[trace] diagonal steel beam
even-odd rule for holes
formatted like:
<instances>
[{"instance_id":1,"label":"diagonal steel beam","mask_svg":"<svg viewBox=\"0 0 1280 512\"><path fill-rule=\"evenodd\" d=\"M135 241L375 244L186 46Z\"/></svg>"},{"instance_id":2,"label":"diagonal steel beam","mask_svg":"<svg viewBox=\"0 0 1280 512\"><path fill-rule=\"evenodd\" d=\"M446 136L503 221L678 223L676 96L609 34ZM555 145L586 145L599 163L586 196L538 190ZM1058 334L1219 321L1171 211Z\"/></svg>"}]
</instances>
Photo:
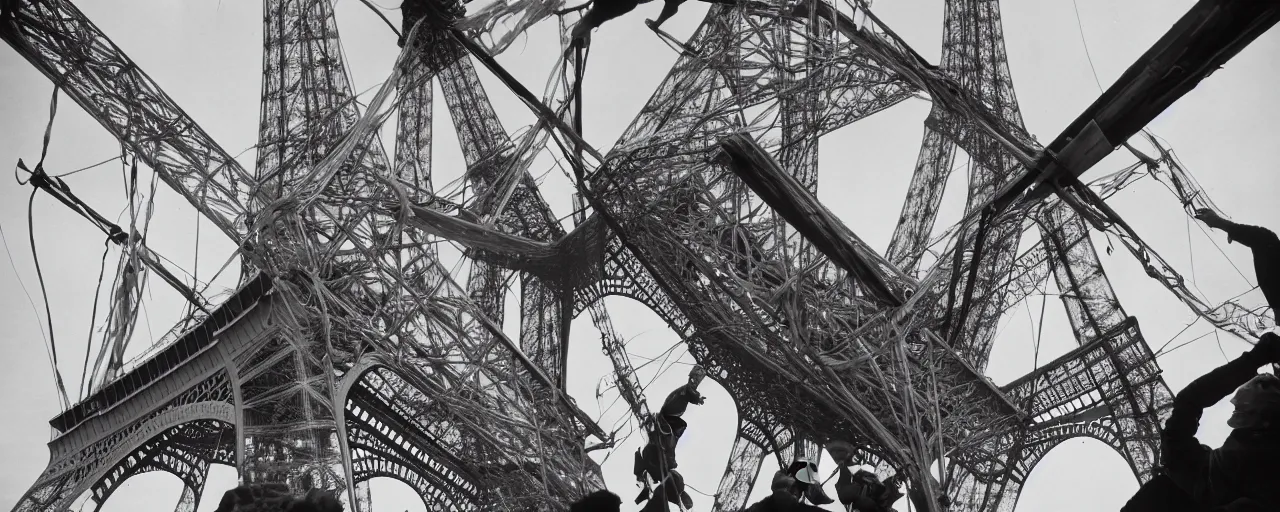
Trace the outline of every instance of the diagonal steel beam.
<instances>
[{"instance_id":1,"label":"diagonal steel beam","mask_svg":"<svg viewBox=\"0 0 1280 512\"><path fill-rule=\"evenodd\" d=\"M163 181L181 195L232 240L242 243L246 238L245 214L257 198L250 195L255 179L247 172L179 107L158 85L102 33L77 7L67 0L32 0L19 2L12 23L0 23L0 37L79 104L85 111L156 172Z\"/></svg>"}]
</instances>

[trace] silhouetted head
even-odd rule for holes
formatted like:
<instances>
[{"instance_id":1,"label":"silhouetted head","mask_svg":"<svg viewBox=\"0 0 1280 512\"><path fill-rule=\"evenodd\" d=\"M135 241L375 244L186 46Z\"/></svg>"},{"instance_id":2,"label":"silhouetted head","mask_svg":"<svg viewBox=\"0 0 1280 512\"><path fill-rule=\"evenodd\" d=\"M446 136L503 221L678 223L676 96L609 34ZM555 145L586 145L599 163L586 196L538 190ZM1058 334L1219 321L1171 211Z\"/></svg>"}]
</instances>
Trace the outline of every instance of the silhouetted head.
<instances>
[{"instance_id":1,"label":"silhouetted head","mask_svg":"<svg viewBox=\"0 0 1280 512\"><path fill-rule=\"evenodd\" d=\"M587 495L570 506L570 512L620 512L622 501L616 494L606 490L599 490Z\"/></svg>"},{"instance_id":2,"label":"silhouetted head","mask_svg":"<svg viewBox=\"0 0 1280 512\"><path fill-rule=\"evenodd\" d=\"M1272 374L1260 374L1238 389L1231 402L1236 407L1228 422L1229 426L1236 429L1256 429L1280 426L1280 379Z\"/></svg>"},{"instance_id":3,"label":"silhouetted head","mask_svg":"<svg viewBox=\"0 0 1280 512\"><path fill-rule=\"evenodd\" d=\"M691 370L688 377L688 382L695 387L706 377L706 369L699 365L695 365Z\"/></svg>"},{"instance_id":4,"label":"silhouetted head","mask_svg":"<svg viewBox=\"0 0 1280 512\"><path fill-rule=\"evenodd\" d=\"M286 485L271 483L240 486L226 492L221 500L216 512L264 512L268 511L297 512L343 512L343 505L331 491L311 490L305 496L299 497L291 495Z\"/></svg>"},{"instance_id":5,"label":"silhouetted head","mask_svg":"<svg viewBox=\"0 0 1280 512\"><path fill-rule=\"evenodd\" d=\"M344 508L341 502L333 492L313 489L300 499L294 499L287 508L287 512L343 512Z\"/></svg>"},{"instance_id":6,"label":"silhouetted head","mask_svg":"<svg viewBox=\"0 0 1280 512\"><path fill-rule=\"evenodd\" d=\"M789 475L784 471L777 471L774 475L771 484L771 491L788 490L793 486L795 482L794 478Z\"/></svg>"},{"instance_id":7,"label":"silhouetted head","mask_svg":"<svg viewBox=\"0 0 1280 512\"><path fill-rule=\"evenodd\" d=\"M841 465L850 465L856 452L855 447L850 443L840 440L827 443L825 447L827 451L831 456L835 463Z\"/></svg>"}]
</instances>

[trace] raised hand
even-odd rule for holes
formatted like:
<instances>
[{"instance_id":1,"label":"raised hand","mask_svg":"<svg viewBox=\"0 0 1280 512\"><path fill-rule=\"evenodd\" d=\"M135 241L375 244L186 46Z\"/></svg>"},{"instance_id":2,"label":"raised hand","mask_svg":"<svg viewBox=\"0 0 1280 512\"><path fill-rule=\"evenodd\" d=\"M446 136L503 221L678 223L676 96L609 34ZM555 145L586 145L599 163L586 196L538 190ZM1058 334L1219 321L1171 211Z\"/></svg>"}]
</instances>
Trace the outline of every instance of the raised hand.
<instances>
[{"instance_id":1,"label":"raised hand","mask_svg":"<svg viewBox=\"0 0 1280 512\"><path fill-rule=\"evenodd\" d=\"M1257 353L1264 356L1269 363L1276 364L1280 364L1280 336L1273 332L1267 332L1260 337L1258 342L1252 350L1252 352Z\"/></svg>"},{"instance_id":2,"label":"raised hand","mask_svg":"<svg viewBox=\"0 0 1280 512\"><path fill-rule=\"evenodd\" d=\"M1196 209L1195 218L1205 223L1211 227L1215 227L1221 225L1224 220L1216 211L1208 208Z\"/></svg>"}]
</instances>

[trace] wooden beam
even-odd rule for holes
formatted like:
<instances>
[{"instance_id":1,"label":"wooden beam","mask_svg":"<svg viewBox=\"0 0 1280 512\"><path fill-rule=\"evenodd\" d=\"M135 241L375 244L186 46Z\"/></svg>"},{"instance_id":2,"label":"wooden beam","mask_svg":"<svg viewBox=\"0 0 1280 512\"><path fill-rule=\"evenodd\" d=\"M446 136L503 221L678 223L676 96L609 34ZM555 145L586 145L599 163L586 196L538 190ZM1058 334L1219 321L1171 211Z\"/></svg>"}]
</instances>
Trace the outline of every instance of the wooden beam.
<instances>
[{"instance_id":1,"label":"wooden beam","mask_svg":"<svg viewBox=\"0 0 1280 512\"><path fill-rule=\"evenodd\" d=\"M1002 195L996 204L1007 205L1027 190L1035 186L1028 200L1046 196L1054 188L1045 182L1057 182L1061 186L1069 185L1087 170L1142 129L1156 117L1256 39L1280 21L1280 2L1272 0L1202 0L1194 6L1108 89L1046 148L1035 167L1042 171L1029 174ZM1081 139L1090 141L1084 144L1075 142Z\"/></svg>"},{"instance_id":2,"label":"wooden beam","mask_svg":"<svg viewBox=\"0 0 1280 512\"><path fill-rule=\"evenodd\" d=\"M834 263L854 276L859 284L880 300L894 307L902 306L903 302L897 291L890 288L880 270L873 265L864 243L811 193L781 167L772 156L745 134L736 134L722 141L720 147L728 157L730 169L774 210Z\"/></svg>"}]
</instances>

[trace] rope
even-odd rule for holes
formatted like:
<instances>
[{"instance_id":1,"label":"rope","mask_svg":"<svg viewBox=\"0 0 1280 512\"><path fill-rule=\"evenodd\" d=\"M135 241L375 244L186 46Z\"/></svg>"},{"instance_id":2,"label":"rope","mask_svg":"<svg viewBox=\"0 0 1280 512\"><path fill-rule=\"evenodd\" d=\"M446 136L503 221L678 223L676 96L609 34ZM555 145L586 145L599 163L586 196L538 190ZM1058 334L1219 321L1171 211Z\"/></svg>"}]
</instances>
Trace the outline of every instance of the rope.
<instances>
[{"instance_id":1,"label":"rope","mask_svg":"<svg viewBox=\"0 0 1280 512\"><path fill-rule=\"evenodd\" d=\"M1211 243L1233 268L1241 278L1245 281L1246 285L1256 288L1257 286L1252 283L1247 276L1235 263L1220 245L1204 227L1204 226L1197 222L1195 224L1208 239Z\"/></svg>"},{"instance_id":2,"label":"rope","mask_svg":"<svg viewBox=\"0 0 1280 512\"><path fill-rule=\"evenodd\" d=\"M69 408L70 402L59 368L56 341L51 315L51 309L48 299L47 288L43 278L42 268L40 264L34 236L34 217L33 213L34 197L39 189L33 188L28 203L28 218L29 240L46 314L46 320L48 324L48 348L56 385L63 408ZM28 171L33 178L44 175L43 164L47 156L52 132L53 124L56 117L58 96L60 89L60 84L55 84L50 102L49 117L43 136L41 154L40 159L36 165L34 171ZM18 168L27 170L20 160ZM18 183L27 184L19 178Z\"/></svg>"},{"instance_id":3,"label":"rope","mask_svg":"<svg viewBox=\"0 0 1280 512\"><path fill-rule=\"evenodd\" d=\"M1207 336L1212 333L1216 332L1216 330L1210 331L1203 334L1182 344L1178 345L1166 352L1162 351L1155 354L1154 357L1162 357L1168 355L1177 350L1189 344L1199 340Z\"/></svg>"},{"instance_id":4,"label":"rope","mask_svg":"<svg viewBox=\"0 0 1280 512\"><path fill-rule=\"evenodd\" d=\"M376 14L391 28L392 32L396 34L398 38L402 37L402 33L395 26L378 7L380 6L376 6L369 0L359 0L372 10Z\"/></svg>"},{"instance_id":5,"label":"rope","mask_svg":"<svg viewBox=\"0 0 1280 512\"><path fill-rule=\"evenodd\" d=\"M54 178L61 178L76 174L88 170L93 169L106 164L123 157L123 155L118 155L97 163L68 172L62 174L51 176Z\"/></svg>"},{"instance_id":6,"label":"rope","mask_svg":"<svg viewBox=\"0 0 1280 512\"><path fill-rule=\"evenodd\" d=\"M20 286L27 298L37 319L37 325L40 330L42 338L45 344L46 352L46 357L50 358L49 349L48 336L45 330L44 323L39 321L39 312L34 300L25 284L21 278L21 275L16 267L15 260L10 250L2 225L0 225L0 243L3 244L16 280ZM51 368L56 372L56 366L53 365L52 359L50 359Z\"/></svg>"},{"instance_id":7,"label":"rope","mask_svg":"<svg viewBox=\"0 0 1280 512\"><path fill-rule=\"evenodd\" d=\"M1040 352L1044 323L1044 318L1048 301L1046 297L1041 297L1042 307L1040 313L1040 319L1037 324L1032 316L1029 303L1025 304L1029 319L1036 327L1033 340L1033 372L1039 369L1038 363ZM1029 410L1039 393L1043 391L1036 386L1038 379L1032 379L1031 385L1032 389L1028 396L1027 401L1024 407Z\"/></svg>"},{"instance_id":8,"label":"rope","mask_svg":"<svg viewBox=\"0 0 1280 512\"><path fill-rule=\"evenodd\" d=\"M673 36L659 28L654 27L650 27L652 31L656 34L663 43L673 50L677 51L680 55L695 58L699 57L698 51L681 42Z\"/></svg>"},{"instance_id":9,"label":"rope","mask_svg":"<svg viewBox=\"0 0 1280 512\"><path fill-rule=\"evenodd\" d=\"M49 331L48 332L49 347L56 386L58 390L63 408L69 408L70 403L59 367L56 340L54 332L46 284L43 278L43 274L39 259L34 236L33 209L34 200L37 190L33 189L28 202L28 218L29 240L44 306Z\"/></svg>"},{"instance_id":10,"label":"rope","mask_svg":"<svg viewBox=\"0 0 1280 512\"><path fill-rule=\"evenodd\" d=\"M105 272L105 262L110 249L110 239L104 242L104 250L100 264L100 271L95 292L91 317L89 324L89 334L86 343L86 348L81 375L81 380L79 388L78 399L83 399L88 393L86 382L91 379L86 378L88 375L88 363L90 358L93 339L93 335L102 284Z\"/></svg>"},{"instance_id":11,"label":"rope","mask_svg":"<svg viewBox=\"0 0 1280 512\"><path fill-rule=\"evenodd\" d=\"M195 220L195 235L193 263L192 282L191 288L194 290L200 283L198 278L200 245L200 224L201 217L198 211ZM191 304L185 316L189 316L195 314L195 305Z\"/></svg>"},{"instance_id":12,"label":"rope","mask_svg":"<svg viewBox=\"0 0 1280 512\"><path fill-rule=\"evenodd\" d=\"M1096 84L1100 92L1103 91L1096 69L1094 65L1085 35L1083 30L1082 23L1077 2L1076 0L1072 0L1073 6L1077 21L1077 26L1083 47Z\"/></svg>"}]
</instances>

